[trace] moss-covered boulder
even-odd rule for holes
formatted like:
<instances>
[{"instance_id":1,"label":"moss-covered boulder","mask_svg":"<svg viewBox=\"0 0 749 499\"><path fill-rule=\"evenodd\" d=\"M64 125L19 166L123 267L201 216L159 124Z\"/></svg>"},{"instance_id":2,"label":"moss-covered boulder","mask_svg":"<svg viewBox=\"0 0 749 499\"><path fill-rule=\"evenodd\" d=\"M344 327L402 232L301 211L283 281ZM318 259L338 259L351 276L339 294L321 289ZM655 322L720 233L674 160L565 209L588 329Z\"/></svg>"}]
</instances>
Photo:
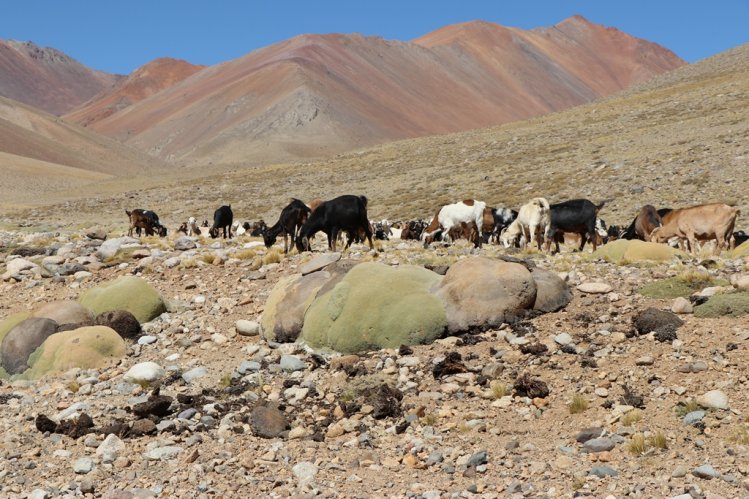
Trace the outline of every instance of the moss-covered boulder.
<instances>
[{"instance_id":1,"label":"moss-covered boulder","mask_svg":"<svg viewBox=\"0 0 749 499\"><path fill-rule=\"evenodd\" d=\"M113 329L103 326L90 326L51 335L29 358L30 369L22 373L22 377L28 379L37 379L45 375L57 374L65 372L72 368L88 369L105 367L116 362L124 356L126 349L125 341Z\"/></svg>"},{"instance_id":2,"label":"moss-covered boulder","mask_svg":"<svg viewBox=\"0 0 749 499\"><path fill-rule=\"evenodd\" d=\"M440 284L442 277L422 267L407 265L392 267L378 263L363 263L354 267L330 289L321 291L308 308L300 338L315 348L325 347L344 353L349 353L373 349L397 347L401 345L429 343L444 333L447 326L446 313L441 301L429 291Z\"/></svg>"},{"instance_id":3,"label":"moss-covered boulder","mask_svg":"<svg viewBox=\"0 0 749 499\"><path fill-rule=\"evenodd\" d=\"M604 259L613 263L624 264L631 262L652 261L668 261L678 256L682 257L686 255L682 252L665 244L648 242L637 240L628 240L620 239L604 245L596 250L593 254L594 257Z\"/></svg>"},{"instance_id":4,"label":"moss-covered boulder","mask_svg":"<svg viewBox=\"0 0 749 499\"><path fill-rule=\"evenodd\" d=\"M0 322L0 343L10 330L14 328L17 324L30 317L31 313L29 312L20 312L11 315L7 317Z\"/></svg>"},{"instance_id":5,"label":"moss-covered boulder","mask_svg":"<svg viewBox=\"0 0 749 499\"><path fill-rule=\"evenodd\" d=\"M704 318L710 318L726 316L735 317L741 316L749 314L749 292L735 292L733 293L717 294L711 297L703 304L694 307L694 316Z\"/></svg>"},{"instance_id":6,"label":"moss-covered boulder","mask_svg":"<svg viewBox=\"0 0 749 499\"><path fill-rule=\"evenodd\" d=\"M455 333L476 328L482 329L497 326L504 322L512 322L527 315L527 311L533 307L536 300L537 290L536 283L530 271L523 264L481 257L462 259L452 265L439 285L435 287L436 295L446 308L449 331Z\"/></svg>"},{"instance_id":7,"label":"moss-covered boulder","mask_svg":"<svg viewBox=\"0 0 749 499\"><path fill-rule=\"evenodd\" d=\"M58 325L58 332L68 330L76 329L80 327L90 326L94 325L94 315L89 309L74 301L69 300L46 303L32 311L32 316L46 318L54 320Z\"/></svg>"},{"instance_id":8,"label":"moss-covered boulder","mask_svg":"<svg viewBox=\"0 0 749 499\"><path fill-rule=\"evenodd\" d=\"M111 282L89 290L80 299L81 304L93 311L95 315L114 310L125 310L133 314L140 323L148 322L166 311L165 303L159 292L143 279L135 276L122 276Z\"/></svg>"},{"instance_id":9,"label":"moss-covered boulder","mask_svg":"<svg viewBox=\"0 0 749 499\"><path fill-rule=\"evenodd\" d=\"M732 258L743 258L749 256L749 240L743 243L730 251L729 256Z\"/></svg>"},{"instance_id":10,"label":"moss-covered boulder","mask_svg":"<svg viewBox=\"0 0 749 499\"><path fill-rule=\"evenodd\" d=\"M261 320L261 329L263 337L269 341L284 342L295 342L302 330L305 314L321 287L331 278L331 273L324 271L319 271L303 276L298 275L280 279L268 297Z\"/></svg>"},{"instance_id":11,"label":"moss-covered boulder","mask_svg":"<svg viewBox=\"0 0 749 499\"><path fill-rule=\"evenodd\" d=\"M57 331L58 324L51 319L39 317L31 317L20 322L7 333L0 344L0 362L4 370L11 375L21 373L29 367L29 357L46 339Z\"/></svg>"}]
</instances>

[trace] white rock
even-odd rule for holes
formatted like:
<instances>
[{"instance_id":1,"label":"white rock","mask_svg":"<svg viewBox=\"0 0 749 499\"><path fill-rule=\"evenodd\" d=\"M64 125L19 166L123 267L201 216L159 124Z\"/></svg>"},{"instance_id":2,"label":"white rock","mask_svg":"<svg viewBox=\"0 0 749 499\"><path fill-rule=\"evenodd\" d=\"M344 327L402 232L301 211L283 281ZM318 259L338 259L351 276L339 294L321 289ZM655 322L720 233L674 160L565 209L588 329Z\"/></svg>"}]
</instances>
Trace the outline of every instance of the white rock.
<instances>
[{"instance_id":1,"label":"white rock","mask_svg":"<svg viewBox=\"0 0 749 499\"><path fill-rule=\"evenodd\" d=\"M166 373L164 369L155 362L142 362L131 367L123 376L124 380L131 383L138 383L145 382L150 383L158 380L165 376Z\"/></svg>"},{"instance_id":2,"label":"white rock","mask_svg":"<svg viewBox=\"0 0 749 499\"><path fill-rule=\"evenodd\" d=\"M565 332L559 334L554 337L554 340L557 344L562 345L567 345L573 342L573 340L572 336Z\"/></svg>"},{"instance_id":3,"label":"white rock","mask_svg":"<svg viewBox=\"0 0 749 499\"><path fill-rule=\"evenodd\" d=\"M90 472L94 469L94 463L92 459L83 457L85 458L80 458L76 460L73 464L73 469L76 474L86 474Z\"/></svg>"},{"instance_id":4,"label":"white rock","mask_svg":"<svg viewBox=\"0 0 749 499\"><path fill-rule=\"evenodd\" d=\"M121 452L125 450L126 446L125 443L114 434L109 434L105 439L98 447L95 454L100 457L103 463L111 463L115 461Z\"/></svg>"},{"instance_id":5,"label":"white rock","mask_svg":"<svg viewBox=\"0 0 749 499\"><path fill-rule=\"evenodd\" d=\"M611 292L613 288L609 284L601 282L586 282L577 286L578 290L584 293L595 294L603 294Z\"/></svg>"},{"instance_id":6,"label":"white rock","mask_svg":"<svg viewBox=\"0 0 749 499\"><path fill-rule=\"evenodd\" d=\"M711 390L697 398L697 403L702 406L707 408L720 409L724 410L729 408L729 403L727 395L723 392L719 390Z\"/></svg>"},{"instance_id":7,"label":"white rock","mask_svg":"<svg viewBox=\"0 0 749 499\"><path fill-rule=\"evenodd\" d=\"M687 299L683 297L677 297L673 302L671 308L671 312L678 314L689 314L693 313L693 306L691 302Z\"/></svg>"},{"instance_id":8,"label":"white rock","mask_svg":"<svg viewBox=\"0 0 749 499\"><path fill-rule=\"evenodd\" d=\"M260 329L260 325L257 321L240 319L236 321L235 325L236 331L239 335L244 336L255 336L259 335Z\"/></svg>"},{"instance_id":9,"label":"white rock","mask_svg":"<svg viewBox=\"0 0 749 499\"><path fill-rule=\"evenodd\" d=\"M148 460L157 461L161 460L162 461L174 459L178 454L182 452L183 448L176 446L166 446L162 447L157 447L148 451L143 454Z\"/></svg>"},{"instance_id":10,"label":"white rock","mask_svg":"<svg viewBox=\"0 0 749 499\"><path fill-rule=\"evenodd\" d=\"M292 472L299 482L300 486L308 484L313 480L318 471L318 467L313 463L308 461L304 461L296 464L292 469Z\"/></svg>"}]
</instances>

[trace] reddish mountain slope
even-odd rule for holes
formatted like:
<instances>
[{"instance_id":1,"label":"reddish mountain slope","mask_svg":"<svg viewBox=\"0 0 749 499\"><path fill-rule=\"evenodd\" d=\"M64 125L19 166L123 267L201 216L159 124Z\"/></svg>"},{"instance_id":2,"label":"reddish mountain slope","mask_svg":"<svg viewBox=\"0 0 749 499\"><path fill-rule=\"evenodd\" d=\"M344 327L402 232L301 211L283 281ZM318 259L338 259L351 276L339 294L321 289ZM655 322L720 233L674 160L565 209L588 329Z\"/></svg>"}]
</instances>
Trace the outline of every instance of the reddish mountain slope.
<instances>
[{"instance_id":1,"label":"reddish mountain slope","mask_svg":"<svg viewBox=\"0 0 749 499\"><path fill-rule=\"evenodd\" d=\"M92 128L165 159L199 163L285 160L323 155L390 140L476 128L522 119L574 106L617 91L684 64L675 54L661 47L575 16L551 28L525 31L484 22L475 22L446 27L409 43L355 35L303 35L251 53L239 59L204 69L167 89L92 124Z\"/></svg>"},{"instance_id":2,"label":"reddish mountain slope","mask_svg":"<svg viewBox=\"0 0 749 499\"><path fill-rule=\"evenodd\" d=\"M60 115L80 105L119 80L122 77L90 69L55 49L38 47L31 42L5 41L0 40L0 96L25 103L50 113Z\"/></svg>"},{"instance_id":3,"label":"reddish mountain slope","mask_svg":"<svg viewBox=\"0 0 749 499\"><path fill-rule=\"evenodd\" d=\"M181 81L205 67L184 61L168 58L159 58L137 69L127 77L121 80L112 88L104 91L76 110L66 115L65 119L85 126L89 126L121 110Z\"/></svg>"}]
</instances>

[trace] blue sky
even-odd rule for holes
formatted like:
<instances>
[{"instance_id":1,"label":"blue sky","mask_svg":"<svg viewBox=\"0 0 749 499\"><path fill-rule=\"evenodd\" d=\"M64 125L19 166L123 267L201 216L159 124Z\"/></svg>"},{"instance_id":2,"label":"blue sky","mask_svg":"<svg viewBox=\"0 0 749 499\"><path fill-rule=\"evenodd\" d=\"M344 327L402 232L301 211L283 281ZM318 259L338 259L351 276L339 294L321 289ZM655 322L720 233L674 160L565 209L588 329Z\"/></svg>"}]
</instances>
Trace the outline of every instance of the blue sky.
<instances>
[{"instance_id":1,"label":"blue sky","mask_svg":"<svg viewBox=\"0 0 749 499\"><path fill-rule=\"evenodd\" d=\"M484 0L430 0L381 0L366 2L359 0L281 0L257 1L131 0L124 2L104 0L6 0L0 12L0 39L31 40L39 45L57 48L91 68L124 75L157 57L175 57L199 64L214 64L239 57L255 49L304 33L359 33L406 41L446 25L473 20L483 20L526 29L553 25L572 15L581 14L593 22L618 28L628 33L663 45L691 63L749 41L749 0Z\"/></svg>"}]
</instances>

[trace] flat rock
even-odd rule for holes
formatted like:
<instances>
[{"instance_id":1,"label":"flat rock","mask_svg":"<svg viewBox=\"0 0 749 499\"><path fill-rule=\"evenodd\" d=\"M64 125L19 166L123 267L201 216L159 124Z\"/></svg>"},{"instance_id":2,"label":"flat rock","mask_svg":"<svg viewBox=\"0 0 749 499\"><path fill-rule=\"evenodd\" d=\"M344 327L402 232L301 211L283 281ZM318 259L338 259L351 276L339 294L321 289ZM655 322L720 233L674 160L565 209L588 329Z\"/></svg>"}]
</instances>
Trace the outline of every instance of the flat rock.
<instances>
[{"instance_id":1,"label":"flat rock","mask_svg":"<svg viewBox=\"0 0 749 499\"><path fill-rule=\"evenodd\" d=\"M723 392L719 390L711 390L697 398L697 403L702 406L708 408L725 410L729 408L729 403L728 396Z\"/></svg>"},{"instance_id":2,"label":"flat rock","mask_svg":"<svg viewBox=\"0 0 749 499\"><path fill-rule=\"evenodd\" d=\"M599 437L587 441L583 444L584 450L591 453L596 453L608 451L612 450L616 445L613 439L608 438L604 437Z\"/></svg>"},{"instance_id":3,"label":"flat rock","mask_svg":"<svg viewBox=\"0 0 749 499\"><path fill-rule=\"evenodd\" d=\"M578 291L585 293L592 294L603 294L611 292L613 289L609 284L602 282L585 282L577 286Z\"/></svg>"},{"instance_id":4,"label":"flat rock","mask_svg":"<svg viewBox=\"0 0 749 499\"><path fill-rule=\"evenodd\" d=\"M329 265L338 261L341 259L341 252L334 252L332 253L327 253L317 256L308 262L302 265L300 270L302 275L306 275L323 269Z\"/></svg>"},{"instance_id":5,"label":"flat rock","mask_svg":"<svg viewBox=\"0 0 749 499\"><path fill-rule=\"evenodd\" d=\"M699 422L705 417L706 413L704 410L698 410L687 413L683 419L684 424L689 425L693 425Z\"/></svg>"},{"instance_id":6,"label":"flat rock","mask_svg":"<svg viewBox=\"0 0 749 499\"><path fill-rule=\"evenodd\" d=\"M298 357L293 355L283 355L280 360L280 366L282 370L287 371L299 371L303 370L307 368L307 364L302 360Z\"/></svg>"},{"instance_id":7,"label":"flat rock","mask_svg":"<svg viewBox=\"0 0 749 499\"><path fill-rule=\"evenodd\" d=\"M705 464L696 468L692 472L693 475L699 478L708 479L718 478L721 476L719 472L713 468L710 464Z\"/></svg>"},{"instance_id":8,"label":"flat rock","mask_svg":"<svg viewBox=\"0 0 749 499\"><path fill-rule=\"evenodd\" d=\"M603 432L603 428L599 427L589 427L591 428L586 428L577 433L576 437L576 441L580 443L584 443L590 440L597 438L601 436Z\"/></svg>"},{"instance_id":9,"label":"flat rock","mask_svg":"<svg viewBox=\"0 0 749 499\"><path fill-rule=\"evenodd\" d=\"M157 447L153 449L149 450L144 453L144 457L149 460L154 461L163 461L170 460L175 458L182 452L183 448L178 446L165 446L161 447Z\"/></svg>"}]
</instances>

